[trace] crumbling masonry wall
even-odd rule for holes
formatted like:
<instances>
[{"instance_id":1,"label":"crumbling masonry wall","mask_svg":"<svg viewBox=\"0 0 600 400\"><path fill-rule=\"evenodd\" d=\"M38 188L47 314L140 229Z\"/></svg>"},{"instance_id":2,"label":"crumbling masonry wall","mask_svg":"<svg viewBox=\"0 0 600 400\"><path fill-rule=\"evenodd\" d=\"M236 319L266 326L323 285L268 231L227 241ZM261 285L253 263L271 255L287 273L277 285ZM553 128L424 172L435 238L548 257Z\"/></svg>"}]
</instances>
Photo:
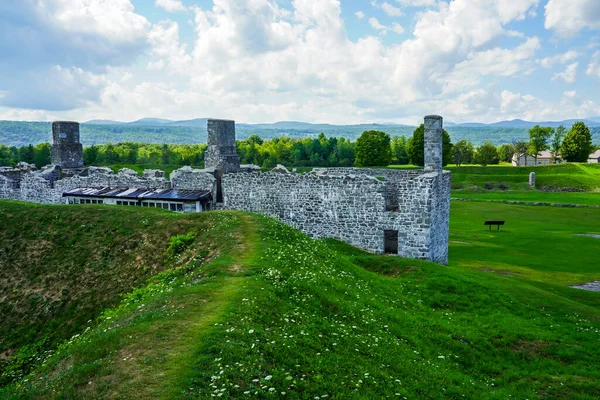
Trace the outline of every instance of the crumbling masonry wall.
<instances>
[{"instance_id":1,"label":"crumbling masonry wall","mask_svg":"<svg viewBox=\"0 0 600 400\"><path fill-rule=\"evenodd\" d=\"M87 176L76 175L72 177L51 180L48 172L44 174L44 170L25 174L19 183L0 176L0 198L13 199L44 204L64 204L63 193L81 187L132 187L154 189L167 189L171 188L171 183L163 178L140 178L134 171L123 169L117 175L102 168L97 169L91 168L85 172ZM56 166L46 169L52 174L56 173Z\"/></svg>"},{"instance_id":2,"label":"crumbling masonry wall","mask_svg":"<svg viewBox=\"0 0 600 400\"><path fill-rule=\"evenodd\" d=\"M402 256L447 263L448 229L448 211L443 207L450 202L450 173L439 171L409 170L405 171L338 168L318 169L309 174L296 174L281 172L224 174L223 179L223 208L257 212L276 218L316 238L330 237L379 254L384 252L384 230L398 230L398 254ZM388 212L390 197L396 199L397 207Z\"/></svg>"}]
</instances>

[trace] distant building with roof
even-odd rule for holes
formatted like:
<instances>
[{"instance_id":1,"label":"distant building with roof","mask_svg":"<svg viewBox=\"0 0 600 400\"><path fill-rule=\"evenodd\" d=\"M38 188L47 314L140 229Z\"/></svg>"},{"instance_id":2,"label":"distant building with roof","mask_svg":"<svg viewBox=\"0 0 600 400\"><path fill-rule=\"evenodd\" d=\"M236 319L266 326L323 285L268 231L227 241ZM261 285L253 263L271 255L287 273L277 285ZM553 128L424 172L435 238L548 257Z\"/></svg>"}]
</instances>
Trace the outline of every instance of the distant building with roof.
<instances>
[{"instance_id":1,"label":"distant building with roof","mask_svg":"<svg viewBox=\"0 0 600 400\"><path fill-rule=\"evenodd\" d=\"M597 150L589 155L588 159L588 163L600 163L600 149Z\"/></svg>"},{"instance_id":2,"label":"distant building with roof","mask_svg":"<svg viewBox=\"0 0 600 400\"><path fill-rule=\"evenodd\" d=\"M526 153L515 153L512 158L512 165L516 167L519 166L529 166L546 165L559 164L564 162L559 154L555 156L553 152L547 151L542 151L538 153L537 160L533 155Z\"/></svg>"}]
</instances>

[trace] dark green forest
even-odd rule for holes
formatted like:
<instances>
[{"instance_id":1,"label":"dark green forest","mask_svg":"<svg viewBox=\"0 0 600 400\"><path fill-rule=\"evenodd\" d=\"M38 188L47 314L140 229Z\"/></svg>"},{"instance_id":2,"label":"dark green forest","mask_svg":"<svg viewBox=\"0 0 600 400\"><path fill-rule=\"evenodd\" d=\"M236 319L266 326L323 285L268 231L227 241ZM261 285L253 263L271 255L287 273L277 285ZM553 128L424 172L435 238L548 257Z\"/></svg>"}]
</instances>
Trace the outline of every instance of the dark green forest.
<instances>
[{"instance_id":1,"label":"dark green forest","mask_svg":"<svg viewBox=\"0 0 600 400\"><path fill-rule=\"evenodd\" d=\"M371 130L363 132L357 141L342 137L328 136L322 132L314 137L295 138L288 136L265 138L255 134L236 142L242 164L254 164L266 169L272 168L279 164L297 167L321 167L386 166L390 164L410 164L422 166L424 161L423 148L423 125L406 135L390 137L389 133ZM166 144L127 141L115 143L85 145L83 155L85 165L147 165L177 167L186 165L203 167L206 144ZM450 133L444 130L443 139L443 164L479 164L483 165L510 162L513 154L527 151L531 154L556 147L555 152L560 153L563 134L556 135L554 129L537 126L528 130L529 141L520 140L513 143L496 146L489 140L479 145L465 139L453 143ZM50 164L50 144L45 142L17 147L0 144L0 166L13 166L19 162L26 162L41 167ZM587 134L587 144L574 143L569 146L582 151L583 159L574 161L586 162L587 154L593 150Z\"/></svg>"},{"instance_id":2,"label":"dark green forest","mask_svg":"<svg viewBox=\"0 0 600 400\"><path fill-rule=\"evenodd\" d=\"M81 140L84 145L131 142L144 143L197 144L206 143L206 126L189 126L103 125L81 124ZM316 138L321 132L330 137L338 137L355 141L364 131L373 130L386 132L391 136L411 136L415 128L410 126L373 124L341 126L331 125L289 124L278 124L252 125L240 124L236 125L237 139L246 139L253 135L258 135L264 140L282 137L297 138ZM480 145L487 141L497 146L504 144L511 144L517 141L528 140L528 128L487 127L470 127L449 125L445 126L454 144L464 139L476 145ZM0 144L18 147L48 142L51 138L51 123L33 122L0 121ZM600 127L591 127L594 144L600 144Z\"/></svg>"}]
</instances>

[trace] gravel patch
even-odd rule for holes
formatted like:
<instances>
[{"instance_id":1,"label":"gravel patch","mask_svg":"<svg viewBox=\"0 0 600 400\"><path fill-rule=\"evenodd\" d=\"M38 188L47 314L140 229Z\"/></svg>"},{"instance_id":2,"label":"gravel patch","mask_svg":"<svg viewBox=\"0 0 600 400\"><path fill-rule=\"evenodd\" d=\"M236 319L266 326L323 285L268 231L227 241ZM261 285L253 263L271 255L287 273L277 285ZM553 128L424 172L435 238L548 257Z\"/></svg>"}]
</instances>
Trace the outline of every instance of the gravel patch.
<instances>
[{"instance_id":1,"label":"gravel patch","mask_svg":"<svg viewBox=\"0 0 600 400\"><path fill-rule=\"evenodd\" d=\"M600 281L594 281L596 282L592 282L581 285L573 286L570 287L580 289L591 291L598 292L600 292Z\"/></svg>"},{"instance_id":2,"label":"gravel patch","mask_svg":"<svg viewBox=\"0 0 600 400\"><path fill-rule=\"evenodd\" d=\"M590 237L600 239L600 234L578 234L575 236L579 236Z\"/></svg>"}]
</instances>

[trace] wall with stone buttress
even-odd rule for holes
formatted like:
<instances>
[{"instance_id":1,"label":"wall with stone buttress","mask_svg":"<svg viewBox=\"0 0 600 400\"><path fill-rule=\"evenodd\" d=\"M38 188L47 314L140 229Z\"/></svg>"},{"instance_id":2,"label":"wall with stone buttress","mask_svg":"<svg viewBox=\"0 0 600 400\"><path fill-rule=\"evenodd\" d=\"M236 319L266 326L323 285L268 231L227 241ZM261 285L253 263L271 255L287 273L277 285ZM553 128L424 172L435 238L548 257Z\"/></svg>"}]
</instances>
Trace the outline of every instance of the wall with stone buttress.
<instances>
[{"instance_id":1,"label":"wall with stone buttress","mask_svg":"<svg viewBox=\"0 0 600 400\"><path fill-rule=\"evenodd\" d=\"M376 221L379 215L385 211L385 184L373 177L361 176L319 176L312 174L297 174L270 172L268 173L248 173L226 174L222 177L223 201L222 208L248 211L260 213L276 218L316 238L329 237L338 239L362 248L377 250L383 249L383 233L378 229Z\"/></svg>"},{"instance_id":2,"label":"wall with stone buttress","mask_svg":"<svg viewBox=\"0 0 600 400\"><path fill-rule=\"evenodd\" d=\"M430 232L431 232L430 246L431 252L431 260L438 263L444 264L448 263L449 227L450 207L451 173L444 170L441 174L437 174L437 176L433 183L432 192L433 206Z\"/></svg>"}]
</instances>

